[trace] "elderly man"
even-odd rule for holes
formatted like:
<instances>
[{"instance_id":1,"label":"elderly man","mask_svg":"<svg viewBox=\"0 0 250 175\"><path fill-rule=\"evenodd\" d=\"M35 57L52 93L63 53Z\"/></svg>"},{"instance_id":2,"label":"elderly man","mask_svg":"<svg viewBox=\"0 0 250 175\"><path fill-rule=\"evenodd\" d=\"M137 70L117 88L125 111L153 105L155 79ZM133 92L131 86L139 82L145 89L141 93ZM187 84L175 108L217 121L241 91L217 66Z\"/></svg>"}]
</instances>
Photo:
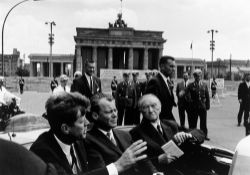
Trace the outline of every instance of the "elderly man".
<instances>
[{"instance_id":1,"label":"elderly man","mask_svg":"<svg viewBox=\"0 0 250 175\"><path fill-rule=\"evenodd\" d=\"M204 139L204 134L199 130L193 130L189 132L185 131L180 131L178 126L176 122L171 120L161 120L159 117L161 110L161 103L159 99L155 95L151 94L145 94L139 101L139 108L143 116L142 122L136 127L130 131L131 135L134 140L141 139L147 142L147 147L148 147L146 152L151 163L152 167L167 174L180 174L177 172L186 171L184 163L179 161L181 158L177 159L175 156L168 153L165 153L161 147L165 144L171 140L182 149L185 153L183 157L187 157L189 152L189 148L191 148L188 141L191 139L197 144L203 143Z\"/></svg>"},{"instance_id":2,"label":"elderly man","mask_svg":"<svg viewBox=\"0 0 250 175\"><path fill-rule=\"evenodd\" d=\"M185 95L189 96L188 97L188 100L190 104L190 128L197 128L197 126L198 116L200 119L200 128L204 133L206 137L205 139L207 140L211 140L207 137L208 132L207 127L207 110L211 109L210 108L210 100L209 93L208 89L207 84L202 81L202 72L200 69L196 69L193 74L195 80L189 84L185 90Z\"/></svg>"},{"instance_id":3,"label":"elderly man","mask_svg":"<svg viewBox=\"0 0 250 175\"><path fill-rule=\"evenodd\" d=\"M57 94L63 92L70 92L70 87L67 85L68 81L68 76L64 74L63 73L60 77L60 85L55 88L53 92L53 94Z\"/></svg>"},{"instance_id":4,"label":"elderly man","mask_svg":"<svg viewBox=\"0 0 250 175\"><path fill-rule=\"evenodd\" d=\"M84 95L90 99L93 95L99 92L102 92L101 83L100 79L94 75L95 69L95 64L97 64L93 61L86 60L85 65L85 73L79 78L73 80L73 83L71 87L71 92L78 92Z\"/></svg>"},{"instance_id":5,"label":"elderly man","mask_svg":"<svg viewBox=\"0 0 250 175\"><path fill-rule=\"evenodd\" d=\"M122 130L116 129L118 117L116 108L115 101L111 95L108 95L100 93L93 96L91 100L91 112L93 120L94 126L87 134L86 140L88 153L87 151L89 166L91 169L95 169L99 168L104 167L109 164L118 160L125 150L132 144L132 139L128 132ZM126 171L122 174L136 174L135 168L131 168ZM141 174L142 172L138 173Z\"/></svg>"},{"instance_id":6,"label":"elderly man","mask_svg":"<svg viewBox=\"0 0 250 175\"><path fill-rule=\"evenodd\" d=\"M175 60L173 57L169 56L162 56L160 59L159 63L160 71L158 74L149 80L146 90L146 93L150 93L154 94L160 99L162 106L160 116L161 119L167 119L176 121L175 120L172 111L173 106L176 106L173 90L173 83L171 80L175 72Z\"/></svg>"},{"instance_id":7,"label":"elderly man","mask_svg":"<svg viewBox=\"0 0 250 175\"><path fill-rule=\"evenodd\" d=\"M94 170L87 173L88 169L87 159L86 156L86 152L83 140L86 134L88 122L85 117L86 110L89 108L89 100L85 97L77 93L61 93L58 95L53 95L47 100L46 105L47 118L49 122L51 129L47 132L41 134L38 138L32 145L30 149L47 163L52 163L55 167L58 173L63 175L70 174L77 174L84 173L92 175L99 175L97 174L107 175L118 174L130 167L136 162L147 157L144 155L138 155L146 149L145 142L139 141L131 145L121 156L118 160L113 163L111 163L105 167Z\"/></svg>"}]
</instances>

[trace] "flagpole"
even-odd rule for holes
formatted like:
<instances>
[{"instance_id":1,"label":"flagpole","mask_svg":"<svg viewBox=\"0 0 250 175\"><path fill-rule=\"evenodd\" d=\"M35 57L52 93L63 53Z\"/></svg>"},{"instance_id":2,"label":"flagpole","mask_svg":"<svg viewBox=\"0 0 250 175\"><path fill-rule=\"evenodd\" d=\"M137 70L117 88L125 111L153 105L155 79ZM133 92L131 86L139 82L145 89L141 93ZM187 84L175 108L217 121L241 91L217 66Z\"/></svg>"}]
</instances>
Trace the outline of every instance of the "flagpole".
<instances>
[{"instance_id":1,"label":"flagpole","mask_svg":"<svg viewBox=\"0 0 250 175\"><path fill-rule=\"evenodd\" d=\"M191 43L192 58L192 62L191 73L192 76L193 70L193 40Z\"/></svg>"}]
</instances>

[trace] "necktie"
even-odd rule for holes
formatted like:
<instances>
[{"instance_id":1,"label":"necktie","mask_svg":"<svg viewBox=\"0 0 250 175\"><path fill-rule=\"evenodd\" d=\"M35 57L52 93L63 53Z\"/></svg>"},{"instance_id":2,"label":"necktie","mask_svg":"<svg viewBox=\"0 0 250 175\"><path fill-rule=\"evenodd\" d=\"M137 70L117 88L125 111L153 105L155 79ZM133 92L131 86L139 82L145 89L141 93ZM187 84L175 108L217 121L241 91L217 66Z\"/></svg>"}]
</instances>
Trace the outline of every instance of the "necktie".
<instances>
[{"instance_id":1,"label":"necktie","mask_svg":"<svg viewBox=\"0 0 250 175\"><path fill-rule=\"evenodd\" d=\"M159 134L163 136L163 134L161 130L159 123L157 126L157 130Z\"/></svg>"},{"instance_id":2,"label":"necktie","mask_svg":"<svg viewBox=\"0 0 250 175\"><path fill-rule=\"evenodd\" d=\"M66 91L66 88L64 86L64 91Z\"/></svg>"},{"instance_id":3,"label":"necktie","mask_svg":"<svg viewBox=\"0 0 250 175\"><path fill-rule=\"evenodd\" d=\"M170 94L171 95L173 96L173 91L172 93L173 84L169 81L171 80L167 79L168 87Z\"/></svg>"},{"instance_id":4,"label":"necktie","mask_svg":"<svg viewBox=\"0 0 250 175\"><path fill-rule=\"evenodd\" d=\"M73 146L71 146L70 149L70 153L72 160L71 168L73 173L73 174L77 174L81 171L78 169L77 163L77 161L73 148Z\"/></svg>"},{"instance_id":5,"label":"necktie","mask_svg":"<svg viewBox=\"0 0 250 175\"><path fill-rule=\"evenodd\" d=\"M110 132L107 132L107 136L111 142L115 145L116 145L116 142L113 137L112 137Z\"/></svg>"},{"instance_id":6,"label":"necktie","mask_svg":"<svg viewBox=\"0 0 250 175\"><path fill-rule=\"evenodd\" d=\"M93 92L93 85L92 76L90 76L90 88L92 94Z\"/></svg>"}]
</instances>

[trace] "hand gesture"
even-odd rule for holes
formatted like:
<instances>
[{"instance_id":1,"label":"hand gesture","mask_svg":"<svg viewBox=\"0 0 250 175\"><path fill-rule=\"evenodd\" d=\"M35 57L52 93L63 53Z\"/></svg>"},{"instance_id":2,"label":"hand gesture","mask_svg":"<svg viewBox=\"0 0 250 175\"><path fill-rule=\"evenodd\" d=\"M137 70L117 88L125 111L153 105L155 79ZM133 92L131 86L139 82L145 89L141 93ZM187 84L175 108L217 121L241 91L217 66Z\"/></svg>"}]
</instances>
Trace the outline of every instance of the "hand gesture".
<instances>
[{"instance_id":1,"label":"hand gesture","mask_svg":"<svg viewBox=\"0 0 250 175\"><path fill-rule=\"evenodd\" d=\"M120 158L114 163L119 173L129 168L137 162L141 160L146 158L148 156L144 154L142 155L141 153L147 149L146 142L142 141L143 140L139 140L135 142L131 145L131 146L127 148Z\"/></svg>"}]
</instances>

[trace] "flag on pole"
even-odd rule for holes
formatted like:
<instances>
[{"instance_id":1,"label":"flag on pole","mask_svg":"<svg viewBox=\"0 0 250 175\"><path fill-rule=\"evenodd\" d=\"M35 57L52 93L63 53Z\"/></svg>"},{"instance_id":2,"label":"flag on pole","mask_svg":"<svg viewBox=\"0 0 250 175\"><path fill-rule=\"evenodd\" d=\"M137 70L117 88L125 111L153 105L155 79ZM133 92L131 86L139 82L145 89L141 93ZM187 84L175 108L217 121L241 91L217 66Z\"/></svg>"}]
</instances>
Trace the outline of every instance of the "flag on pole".
<instances>
[{"instance_id":1,"label":"flag on pole","mask_svg":"<svg viewBox=\"0 0 250 175\"><path fill-rule=\"evenodd\" d=\"M192 43L191 41L190 50L194 49L193 48Z\"/></svg>"}]
</instances>

